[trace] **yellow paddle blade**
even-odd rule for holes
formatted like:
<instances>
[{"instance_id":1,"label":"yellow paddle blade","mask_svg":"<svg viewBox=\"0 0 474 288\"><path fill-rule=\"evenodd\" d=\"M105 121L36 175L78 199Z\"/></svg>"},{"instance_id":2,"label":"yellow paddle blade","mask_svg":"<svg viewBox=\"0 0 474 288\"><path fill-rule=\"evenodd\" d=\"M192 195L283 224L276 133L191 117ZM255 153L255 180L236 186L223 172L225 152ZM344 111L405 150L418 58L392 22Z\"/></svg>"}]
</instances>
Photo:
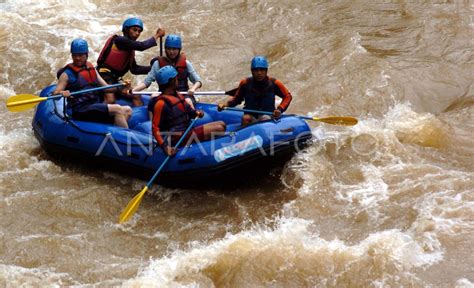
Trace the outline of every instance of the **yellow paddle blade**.
<instances>
[{"instance_id":1,"label":"yellow paddle blade","mask_svg":"<svg viewBox=\"0 0 474 288\"><path fill-rule=\"evenodd\" d=\"M47 98L34 95L30 94L21 94L9 97L6 104L9 111L14 112L19 112L24 111L30 109L34 107L40 102L47 100Z\"/></svg>"},{"instance_id":2,"label":"yellow paddle blade","mask_svg":"<svg viewBox=\"0 0 474 288\"><path fill-rule=\"evenodd\" d=\"M332 116L328 117L321 118L315 117L313 117L312 120L317 121L324 122L329 124L338 125L352 126L357 124L358 122L358 120L357 119L353 117L343 116Z\"/></svg>"},{"instance_id":3,"label":"yellow paddle blade","mask_svg":"<svg viewBox=\"0 0 474 288\"><path fill-rule=\"evenodd\" d=\"M128 204L119 217L119 223L121 224L127 221L134 215L140 204L145 194L148 190L148 186L145 186L140 193L135 196Z\"/></svg>"}]
</instances>

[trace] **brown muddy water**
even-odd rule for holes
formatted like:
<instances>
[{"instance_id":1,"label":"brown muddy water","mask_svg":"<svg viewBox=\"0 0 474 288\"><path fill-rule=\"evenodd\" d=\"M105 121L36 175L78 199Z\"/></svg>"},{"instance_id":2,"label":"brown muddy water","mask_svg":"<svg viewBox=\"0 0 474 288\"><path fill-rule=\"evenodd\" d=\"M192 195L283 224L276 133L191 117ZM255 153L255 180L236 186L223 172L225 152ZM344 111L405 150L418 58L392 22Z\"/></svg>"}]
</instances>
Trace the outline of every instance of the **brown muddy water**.
<instances>
[{"instance_id":1,"label":"brown muddy water","mask_svg":"<svg viewBox=\"0 0 474 288\"><path fill-rule=\"evenodd\" d=\"M469 1L93 1L45 1L0 0L0 268L0 287L61 286L192 287L473 287L474 277L474 142L474 52L474 4ZM31 121L34 111L10 113L4 104L10 95L25 93L36 94L55 81L55 72L69 61L69 44L73 38L82 37L88 40L92 51L88 58L94 63L108 35L120 32L120 24L129 16L140 16L146 25L141 40L150 37L159 23L169 32L183 35L184 50L203 79L202 91L227 90L235 87L240 79L248 75L250 59L258 53L268 56L270 64L269 74L284 82L294 96L289 112L321 116L330 115L353 116L359 118L359 125L350 128L311 122L317 141L286 164L281 173L270 175L257 185L228 191L169 189L156 184L131 222L117 225L118 214L146 182L139 179L69 163L59 163L44 152L32 132ZM137 61L144 64L158 54L159 48L137 53ZM143 76L131 78L136 84Z\"/></svg>"}]
</instances>

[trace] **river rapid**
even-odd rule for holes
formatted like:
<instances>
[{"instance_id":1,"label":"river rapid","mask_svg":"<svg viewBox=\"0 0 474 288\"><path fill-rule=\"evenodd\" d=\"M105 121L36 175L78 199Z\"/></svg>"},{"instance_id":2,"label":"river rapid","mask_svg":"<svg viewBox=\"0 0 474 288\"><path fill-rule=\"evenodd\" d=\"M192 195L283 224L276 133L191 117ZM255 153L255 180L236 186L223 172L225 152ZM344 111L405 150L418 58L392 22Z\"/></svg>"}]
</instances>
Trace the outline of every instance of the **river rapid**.
<instances>
[{"instance_id":1,"label":"river rapid","mask_svg":"<svg viewBox=\"0 0 474 288\"><path fill-rule=\"evenodd\" d=\"M0 287L76 286L175 287L474 287L474 85L474 4L470 1L286 1L233 1L229 0L189 1L2 0L0 8ZM121 23L129 16L140 16L146 25L140 40L151 37L158 25L183 36L184 50L203 80L203 91L229 90L250 73L250 60L256 54L266 55L270 61L269 75L281 80L294 95L288 112L316 116L338 115L358 117L357 126L343 127L315 122L309 123L319 140L297 154L283 168L255 184L228 190L185 190L154 186L131 221L123 225L117 224L118 215L146 182L133 177L57 161L43 151L33 133L31 125L34 109L20 113L9 112L4 104L10 96L23 93L36 94L55 81L56 71L70 61L69 46L73 38L84 37L90 44L89 61L94 63L106 39L121 30ZM137 53L137 61L143 65L159 53L159 47ZM129 75L135 84L145 77ZM201 101L217 102L222 98L210 97Z\"/></svg>"}]
</instances>

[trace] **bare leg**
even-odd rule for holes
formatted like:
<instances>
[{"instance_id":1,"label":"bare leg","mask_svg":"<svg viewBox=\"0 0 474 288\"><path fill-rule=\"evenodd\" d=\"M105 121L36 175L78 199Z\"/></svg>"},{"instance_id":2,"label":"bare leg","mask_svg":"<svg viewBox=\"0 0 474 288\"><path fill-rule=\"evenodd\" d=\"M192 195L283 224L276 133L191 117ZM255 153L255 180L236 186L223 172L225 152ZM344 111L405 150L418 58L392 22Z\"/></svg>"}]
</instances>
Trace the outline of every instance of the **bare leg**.
<instances>
[{"instance_id":1,"label":"bare leg","mask_svg":"<svg viewBox=\"0 0 474 288\"><path fill-rule=\"evenodd\" d=\"M108 93L104 93L104 103L107 104L115 104L116 102L116 98L115 93L107 92Z\"/></svg>"},{"instance_id":2,"label":"bare leg","mask_svg":"<svg viewBox=\"0 0 474 288\"><path fill-rule=\"evenodd\" d=\"M110 115L114 115L114 124L120 127L127 128L128 128L128 124L127 121L130 117L132 112L132 109L128 106L123 106L116 104L109 104L108 107Z\"/></svg>"},{"instance_id":3,"label":"bare leg","mask_svg":"<svg viewBox=\"0 0 474 288\"><path fill-rule=\"evenodd\" d=\"M258 121L264 121L272 119L273 118L269 115L261 115L258 117Z\"/></svg>"},{"instance_id":4,"label":"bare leg","mask_svg":"<svg viewBox=\"0 0 474 288\"><path fill-rule=\"evenodd\" d=\"M211 139L211 137L224 134L226 129L226 125L225 122L221 121L215 121L203 125L204 138L203 140L205 141Z\"/></svg>"},{"instance_id":5,"label":"bare leg","mask_svg":"<svg viewBox=\"0 0 474 288\"><path fill-rule=\"evenodd\" d=\"M143 103L141 95L133 95L132 98L132 102L133 106L137 107L138 106L143 106Z\"/></svg>"},{"instance_id":6,"label":"bare leg","mask_svg":"<svg viewBox=\"0 0 474 288\"><path fill-rule=\"evenodd\" d=\"M255 120L255 119L252 115L248 114L244 114L241 121L242 126L245 126L250 124L254 122Z\"/></svg>"}]
</instances>

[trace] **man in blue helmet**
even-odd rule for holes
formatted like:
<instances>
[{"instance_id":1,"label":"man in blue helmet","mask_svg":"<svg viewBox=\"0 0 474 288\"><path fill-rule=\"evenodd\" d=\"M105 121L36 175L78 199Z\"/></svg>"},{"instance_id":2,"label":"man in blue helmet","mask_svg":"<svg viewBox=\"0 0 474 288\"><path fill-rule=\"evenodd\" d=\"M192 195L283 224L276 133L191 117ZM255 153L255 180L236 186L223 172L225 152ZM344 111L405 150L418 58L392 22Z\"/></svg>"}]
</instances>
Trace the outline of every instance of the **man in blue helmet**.
<instances>
[{"instance_id":1,"label":"man in blue helmet","mask_svg":"<svg viewBox=\"0 0 474 288\"><path fill-rule=\"evenodd\" d=\"M162 93L160 96L152 98L149 103L148 109L153 112L152 123L152 133L158 144L166 155L171 156L177 152L173 147L180 138L189 125L192 118L204 116L204 112L195 110L185 100L182 94L178 92L177 70L173 67L168 65L161 68L156 73L155 78ZM205 141L210 139L217 134L221 134L225 132L226 126L223 121L215 121L195 127L188 135L183 142L184 143L191 139L197 141Z\"/></svg>"},{"instance_id":2,"label":"man in blue helmet","mask_svg":"<svg viewBox=\"0 0 474 288\"><path fill-rule=\"evenodd\" d=\"M147 74L150 70L152 66L142 66L137 64L135 58L135 51L143 51L155 46L159 38L165 35L165 31L161 28L157 28L155 35L144 41L137 41L144 28L142 20L135 17L126 19L123 23L122 28L123 36L113 35L107 41L101 52L97 61L97 67L100 74L107 83L112 84L116 83L129 71L134 75ZM117 96L113 93L105 93L104 98L105 102L111 104L115 103ZM132 99L134 106L138 106L143 105L140 95L135 95Z\"/></svg>"},{"instance_id":3,"label":"man in blue helmet","mask_svg":"<svg viewBox=\"0 0 474 288\"><path fill-rule=\"evenodd\" d=\"M189 60L187 60L185 55L182 51L182 41L180 36L175 34L171 34L166 37L165 44L165 50L166 56L159 56L152 59L151 63L153 63L151 70L143 82L136 86L133 90L136 91L140 91L150 86L152 82L156 80L155 77L160 68L168 65L173 66L178 72L177 78L178 82L178 91L187 92L187 100L191 106L194 106L195 101L194 96L194 92L202 86L202 82L200 77ZM188 80L193 84L190 88L188 84Z\"/></svg>"},{"instance_id":4,"label":"man in blue helmet","mask_svg":"<svg viewBox=\"0 0 474 288\"><path fill-rule=\"evenodd\" d=\"M260 111L273 112L273 118L278 119L283 112L287 109L292 99L292 95L291 94L281 81L268 76L268 60L263 56L255 56L251 62L251 69L252 77L244 78L240 83L234 96L224 103L218 104L218 110L221 111L227 107L234 107L244 101L244 109L258 110ZM251 114L245 113L242 118L242 125L247 125L256 121L262 121L271 119L268 115L260 114ZM275 96L282 98L282 102L275 109Z\"/></svg>"},{"instance_id":5,"label":"man in blue helmet","mask_svg":"<svg viewBox=\"0 0 474 288\"><path fill-rule=\"evenodd\" d=\"M72 113L72 117L78 120L98 122L113 123L118 126L128 128L127 121L131 114L131 108L127 106L121 106L117 104L105 104L101 102L98 94L94 92L79 94L73 97L69 93L99 86L106 86L108 85L102 78L91 63L87 61L89 51L87 42L82 39L74 39L71 44L71 54L73 62L68 64L58 71L58 83L53 94L61 94L67 98L67 107ZM112 93L119 91L119 88L112 88L105 90ZM130 87L125 87L126 91Z\"/></svg>"}]
</instances>

